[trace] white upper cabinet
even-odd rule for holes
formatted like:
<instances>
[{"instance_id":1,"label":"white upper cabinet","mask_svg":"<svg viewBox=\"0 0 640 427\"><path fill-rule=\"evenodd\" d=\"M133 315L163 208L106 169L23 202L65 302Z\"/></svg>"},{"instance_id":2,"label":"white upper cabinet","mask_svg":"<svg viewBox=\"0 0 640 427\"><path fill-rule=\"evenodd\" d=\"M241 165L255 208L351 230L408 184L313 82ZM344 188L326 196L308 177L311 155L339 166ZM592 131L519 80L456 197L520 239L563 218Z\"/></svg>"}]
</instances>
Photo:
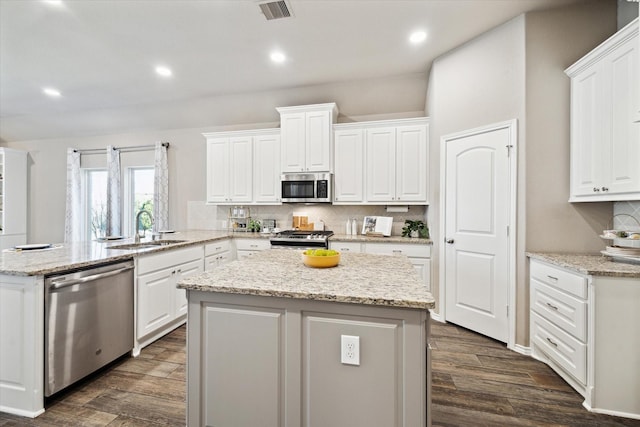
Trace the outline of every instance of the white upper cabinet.
<instances>
[{"instance_id":1,"label":"white upper cabinet","mask_svg":"<svg viewBox=\"0 0 640 427\"><path fill-rule=\"evenodd\" d=\"M640 102L638 24L637 19L624 28L566 70L567 75L571 78L571 202L591 201L640 200L640 124L636 122Z\"/></svg>"},{"instance_id":2,"label":"white upper cabinet","mask_svg":"<svg viewBox=\"0 0 640 427\"><path fill-rule=\"evenodd\" d=\"M334 134L335 144L335 153L334 200L338 203L359 203L363 202L364 175L363 171L364 159L363 129L346 129L344 130L336 130Z\"/></svg>"},{"instance_id":3,"label":"white upper cabinet","mask_svg":"<svg viewBox=\"0 0 640 427\"><path fill-rule=\"evenodd\" d=\"M203 134L207 140L207 203L222 204L280 203L280 137L279 129L225 132Z\"/></svg>"},{"instance_id":4,"label":"white upper cabinet","mask_svg":"<svg viewBox=\"0 0 640 427\"><path fill-rule=\"evenodd\" d=\"M335 103L302 106L277 108L281 118L281 166L282 172L333 172L333 144L332 125L336 120L338 111Z\"/></svg>"},{"instance_id":5,"label":"white upper cabinet","mask_svg":"<svg viewBox=\"0 0 640 427\"><path fill-rule=\"evenodd\" d=\"M253 186L254 200L257 203L279 203L281 199L280 164L280 132L273 132L273 134L254 136L254 182Z\"/></svg>"},{"instance_id":6,"label":"white upper cabinet","mask_svg":"<svg viewBox=\"0 0 640 427\"><path fill-rule=\"evenodd\" d=\"M207 136L207 202L220 204L241 202L247 203L252 201L252 138L245 136Z\"/></svg>"},{"instance_id":7,"label":"white upper cabinet","mask_svg":"<svg viewBox=\"0 0 640 427\"><path fill-rule=\"evenodd\" d=\"M27 152L5 148L0 148L0 250L9 248L17 245L26 243L27 224L26 220L27 216Z\"/></svg>"},{"instance_id":8,"label":"white upper cabinet","mask_svg":"<svg viewBox=\"0 0 640 427\"><path fill-rule=\"evenodd\" d=\"M334 204L427 204L428 184L428 118L405 119L352 123L334 125L335 151Z\"/></svg>"},{"instance_id":9,"label":"white upper cabinet","mask_svg":"<svg viewBox=\"0 0 640 427\"><path fill-rule=\"evenodd\" d=\"M370 203L403 204L427 204L428 180L428 126L427 119L413 119L405 121L390 122L386 126L366 129L366 200Z\"/></svg>"}]
</instances>

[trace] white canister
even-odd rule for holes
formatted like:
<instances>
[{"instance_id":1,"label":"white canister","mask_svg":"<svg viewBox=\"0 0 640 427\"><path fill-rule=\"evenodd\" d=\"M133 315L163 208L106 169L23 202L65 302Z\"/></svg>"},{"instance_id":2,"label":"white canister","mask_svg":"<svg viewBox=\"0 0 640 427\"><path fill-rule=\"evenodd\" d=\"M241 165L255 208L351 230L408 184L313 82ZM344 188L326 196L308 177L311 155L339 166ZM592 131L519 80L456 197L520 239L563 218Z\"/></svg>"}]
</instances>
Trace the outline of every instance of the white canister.
<instances>
[{"instance_id":1,"label":"white canister","mask_svg":"<svg viewBox=\"0 0 640 427\"><path fill-rule=\"evenodd\" d=\"M353 235L358 235L358 227L356 218L354 218L352 219L351 230Z\"/></svg>"},{"instance_id":2,"label":"white canister","mask_svg":"<svg viewBox=\"0 0 640 427\"><path fill-rule=\"evenodd\" d=\"M347 218L345 232L346 235L350 235L352 234L351 221L352 220L348 219Z\"/></svg>"}]
</instances>

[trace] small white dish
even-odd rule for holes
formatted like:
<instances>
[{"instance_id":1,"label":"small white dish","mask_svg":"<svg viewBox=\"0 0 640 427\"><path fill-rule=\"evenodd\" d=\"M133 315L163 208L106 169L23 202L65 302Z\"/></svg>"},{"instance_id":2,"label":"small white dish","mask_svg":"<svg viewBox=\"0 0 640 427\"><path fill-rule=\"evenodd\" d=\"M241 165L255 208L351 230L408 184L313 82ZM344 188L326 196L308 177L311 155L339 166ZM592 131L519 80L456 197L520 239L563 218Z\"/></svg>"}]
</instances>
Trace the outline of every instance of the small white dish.
<instances>
[{"instance_id":1,"label":"small white dish","mask_svg":"<svg viewBox=\"0 0 640 427\"><path fill-rule=\"evenodd\" d=\"M159 230L158 233L163 234L168 234L175 233L175 230L169 229L167 230Z\"/></svg>"},{"instance_id":2,"label":"small white dish","mask_svg":"<svg viewBox=\"0 0 640 427\"><path fill-rule=\"evenodd\" d=\"M22 245L18 245L13 247L17 250L34 250L50 248L53 245L49 244L26 244Z\"/></svg>"}]
</instances>

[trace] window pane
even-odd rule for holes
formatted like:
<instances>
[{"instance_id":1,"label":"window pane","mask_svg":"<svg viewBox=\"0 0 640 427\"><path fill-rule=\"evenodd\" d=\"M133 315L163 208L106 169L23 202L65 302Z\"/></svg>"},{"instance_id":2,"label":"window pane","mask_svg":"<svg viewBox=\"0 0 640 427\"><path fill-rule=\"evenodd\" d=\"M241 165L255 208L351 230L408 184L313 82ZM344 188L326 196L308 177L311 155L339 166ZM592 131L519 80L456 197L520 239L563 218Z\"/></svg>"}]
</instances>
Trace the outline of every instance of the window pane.
<instances>
[{"instance_id":1,"label":"window pane","mask_svg":"<svg viewBox=\"0 0 640 427\"><path fill-rule=\"evenodd\" d=\"M131 170L131 190L133 198L133 210L132 223L134 227L133 233L136 233L136 225L142 234L147 230L151 230L152 226L151 218L147 215L141 215L139 224L134 223L137 215L141 210L145 210L153 214L154 181L154 172L153 168L136 168Z\"/></svg>"},{"instance_id":2,"label":"window pane","mask_svg":"<svg viewBox=\"0 0 640 427\"><path fill-rule=\"evenodd\" d=\"M86 170L87 198L86 197L87 214L87 222L88 228L87 232L89 239L93 239L105 236L106 230L107 194L107 170Z\"/></svg>"}]
</instances>

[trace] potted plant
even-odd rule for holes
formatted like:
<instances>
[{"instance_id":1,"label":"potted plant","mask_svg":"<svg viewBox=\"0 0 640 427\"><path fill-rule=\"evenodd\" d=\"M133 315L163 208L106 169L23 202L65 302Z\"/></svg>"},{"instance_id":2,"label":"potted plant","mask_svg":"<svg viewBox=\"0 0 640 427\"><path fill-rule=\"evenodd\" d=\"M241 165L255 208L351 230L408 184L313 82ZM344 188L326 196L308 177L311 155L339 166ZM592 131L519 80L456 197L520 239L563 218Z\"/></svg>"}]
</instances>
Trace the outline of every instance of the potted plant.
<instances>
[{"instance_id":1,"label":"potted plant","mask_svg":"<svg viewBox=\"0 0 640 427\"><path fill-rule=\"evenodd\" d=\"M259 220L255 220L251 219L248 224L247 229L248 227L248 231L255 232L260 232L261 230L261 224Z\"/></svg>"},{"instance_id":2,"label":"potted plant","mask_svg":"<svg viewBox=\"0 0 640 427\"><path fill-rule=\"evenodd\" d=\"M419 220L405 220L405 225L402 230L402 237L410 237L429 238L429 230L427 226L423 221Z\"/></svg>"}]
</instances>

